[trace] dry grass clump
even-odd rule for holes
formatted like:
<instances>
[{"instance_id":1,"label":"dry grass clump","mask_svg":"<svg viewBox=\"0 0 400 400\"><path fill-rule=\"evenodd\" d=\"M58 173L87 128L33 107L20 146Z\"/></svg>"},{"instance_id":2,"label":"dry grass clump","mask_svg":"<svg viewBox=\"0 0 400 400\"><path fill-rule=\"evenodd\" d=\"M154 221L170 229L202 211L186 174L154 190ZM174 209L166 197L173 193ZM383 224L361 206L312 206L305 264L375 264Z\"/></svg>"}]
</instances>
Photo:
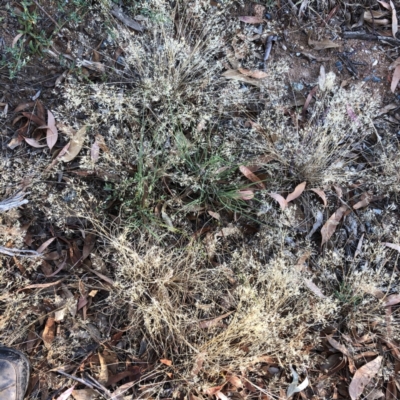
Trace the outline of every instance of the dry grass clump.
<instances>
[{"instance_id":1,"label":"dry grass clump","mask_svg":"<svg viewBox=\"0 0 400 400\"><path fill-rule=\"evenodd\" d=\"M293 265L292 260L283 253L277 253L267 263L258 261L245 246L239 246L226 261L215 267L210 264L204 250L196 244L180 249L171 250L157 245L150 245L143 239L133 246L123 235L111 239L110 244L113 249L117 291L111 298L116 308L128 310L130 352L137 356L141 341L145 340L155 357L171 359L177 371L187 379L193 379L191 372L200 353L205 367L196 373L209 384L224 371L234 371L255 361L258 356L269 355L286 367L290 364L305 365L313 364L305 350L307 345L316 344L318 338L313 330L320 329L335 318L337 302L332 299L319 299L304 286L303 275Z\"/></svg>"}]
</instances>

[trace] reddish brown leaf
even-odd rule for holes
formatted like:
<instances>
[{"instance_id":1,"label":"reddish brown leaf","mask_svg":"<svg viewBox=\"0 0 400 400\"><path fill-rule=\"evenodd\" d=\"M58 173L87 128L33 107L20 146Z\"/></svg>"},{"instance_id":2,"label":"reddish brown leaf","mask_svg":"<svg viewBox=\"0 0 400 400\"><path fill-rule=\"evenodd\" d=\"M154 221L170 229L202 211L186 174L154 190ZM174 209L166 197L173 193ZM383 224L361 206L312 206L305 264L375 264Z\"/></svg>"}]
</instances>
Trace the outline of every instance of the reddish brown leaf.
<instances>
[{"instance_id":1,"label":"reddish brown leaf","mask_svg":"<svg viewBox=\"0 0 400 400\"><path fill-rule=\"evenodd\" d=\"M263 79L269 76L268 73L265 72L260 70L251 70L243 68L238 68L238 71L244 75L257 79Z\"/></svg>"},{"instance_id":2,"label":"reddish brown leaf","mask_svg":"<svg viewBox=\"0 0 400 400\"><path fill-rule=\"evenodd\" d=\"M83 146L86 136L86 125L85 125L75 133L73 137L71 139L69 148L67 154L64 155L61 159L61 160L65 162L69 162L73 160L79 153Z\"/></svg>"},{"instance_id":3,"label":"reddish brown leaf","mask_svg":"<svg viewBox=\"0 0 400 400\"><path fill-rule=\"evenodd\" d=\"M354 366L354 361L352 356L346 347L338 342L330 336L327 336L328 343L329 342L332 346L332 347L340 351L340 352L348 357L349 367L350 372L353 373L356 371L355 364Z\"/></svg>"},{"instance_id":4,"label":"reddish brown leaf","mask_svg":"<svg viewBox=\"0 0 400 400\"><path fill-rule=\"evenodd\" d=\"M350 384L349 389L349 393L352 400L357 400L363 392L365 387L378 372L381 366L382 356L378 356L378 357L363 366L356 371Z\"/></svg>"},{"instance_id":5,"label":"reddish brown leaf","mask_svg":"<svg viewBox=\"0 0 400 400\"><path fill-rule=\"evenodd\" d=\"M38 253L43 253L43 251L55 240L54 236L53 238L51 238L44 242L37 250Z\"/></svg>"},{"instance_id":6,"label":"reddish brown leaf","mask_svg":"<svg viewBox=\"0 0 400 400\"><path fill-rule=\"evenodd\" d=\"M254 183L256 183L256 186L261 189L266 189L265 184L252 172L246 167L244 166L240 166L239 168L243 175L248 179Z\"/></svg>"},{"instance_id":7,"label":"reddish brown leaf","mask_svg":"<svg viewBox=\"0 0 400 400\"><path fill-rule=\"evenodd\" d=\"M35 104L36 103L32 101L32 102L21 103L17 106L13 112L16 113L23 110L34 106Z\"/></svg>"},{"instance_id":8,"label":"reddish brown leaf","mask_svg":"<svg viewBox=\"0 0 400 400\"><path fill-rule=\"evenodd\" d=\"M209 210L208 213L209 215L217 220L220 220L220 214Z\"/></svg>"},{"instance_id":9,"label":"reddish brown leaf","mask_svg":"<svg viewBox=\"0 0 400 400\"><path fill-rule=\"evenodd\" d=\"M392 0L390 0L390 4L392 11L392 34L394 38L396 38L396 34L398 31L398 24L397 13L394 4Z\"/></svg>"},{"instance_id":10,"label":"reddish brown leaf","mask_svg":"<svg viewBox=\"0 0 400 400\"><path fill-rule=\"evenodd\" d=\"M54 318L49 318L47 319L43 333L42 337L44 344L47 349L51 348L51 345L55 337L55 333L56 329L55 322Z\"/></svg>"},{"instance_id":11,"label":"reddish brown leaf","mask_svg":"<svg viewBox=\"0 0 400 400\"><path fill-rule=\"evenodd\" d=\"M48 109L48 122L47 124L48 128L46 134L47 146L48 144L49 149L52 149L56 143L58 138L58 134L57 127L56 127L54 115Z\"/></svg>"},{"instance_id":12,"label":"reddish brown leaf","mask_svg":"<svg viewBox=\"0 0 400 400\"><path fill-rule=\"evenodd\" d=\"M307 97L306 100L305 104L304 104L302 112L303 116L305 115L308 108L314 95L316 94L318 87L319 86L315 86L310 92Z\"/></svg>"},{"instance_id":13,"label":"reddish brown leaf","mask_svg":"<svg viewBox=\"0 0 400 400\"><path fill-rule=\"evenodd\" d=\"M32 138L28 138L24 137L24 140L31 146L37 148L42 148L47 146L44 143L43 145L39 143L36 139Z\"/></svg>"},{"instance_id":14,"label":"reddish brown leaf","mask_svg":"<svg viewBox=\"0 0 400 400\"><path fill-rule=\"evenodd\" d=\"M394 71L391 84L391 91L394 93L400 80L400 65L397 65Z\"/></svg>"},{"instance_id":15,"label":"reddish brown leaf","mask_svg":"<svg viewBox=\"0 0 400 400\"><path fill-rule=\"evenodd\" d=\"M44 126L46 125L45 121L40 118L34 114L26 112L22 112L22 115L29 119L30 120L34 123L39 126Z\"/></svg>"},{"instance_id":16,"label":"reddish brown leaf","mask_svg":"<svg viewBox=\"0 0 400 400\"><path fill-rule=\"evenodd\" d=\"M323 226L321 230L322 239L321 246L324 244L331 238L335 231L339 223L343 216L347 211L348 210L347 206L341 206L328 220Z\"/></svg>"},{"instance_id":17,"label":"reddish brown leaf","mask_svg":"<svg viewBox=\"0 0 400 400\"><path fill-rule=\"evenodd\" d=\"M400 251L400 245L386 242L387 243L382 243L386 246L393 249L398 251L399 253Z\"/></svg>"},{"instance_id":18,"label":"reddish brown leaf","mask_svg":"<svg viewBox=\"0 0 400 400\"><path fill-rule=\"evenodd\" d=\"M306 285L316 296L320 298L325 299L326 297L318 287L309 279L304 279L304 281Z\"/></svg>"},{"instance_id":19,"label":"reddish brown leaf","mask_svg":"<svg viewBox=\"0 0 400 400\"><path fill-rule=\"evenodd\" d=\"M226 313L216 318L209 320L200 321L199 324L200 328L204 329L213 327L218 326L219 326L222 320L227 317L233 313L233 311Z\"/></svg>"},{"instance_id":20,"label":"reddish brown leaf","mask_svg":"<svg viewBox=\"0 0 400 400\"><path fill-rule=\"evenodd\" d=\"M394 295L390 295L385 299L384 306L386 307L395 305L399 303L400 303L400 294L392 294Z\"/></svg>"},{"instance_id":21,"label":"reddish brown leaf","mask_svg":"<svg viewBox=\"0 0 400 400\"><path fill-rule=\"evenodd\" d=\"M314 188L310 189L310 190L317 194L322 200L324 204L324 207L327 207L327 199L324 191L320 189Z\"/></svg>"},{"instance_id":22,"label":"reddish brown leaf","mask_svg":"<svg viewBox=\"0 0 400 400\"><path fill-rule=\"evenodd\" d=\"M279 202L281 209L284 210L287 206L288 203L287 203L286 199L282 196L276 193L269 193L270 196L274 199Z\"/></svg>"},{"instance_id":23,"label":"reddish brown leaf","mask_svg":"<svg viewBox=\"0 0 400 400\"><path fill-rule=\"evenodd\" d=\"M165 365L170 366L172 365L172 361L168 359L160 359L160 362Z\"/></svg>"},{"instance_id":24,"label":"reddish brown leaf","mask_svg":"<svg viewBox=\"0 0 400 400\"><path fill-rule=\"evenodd\" d=\"M303 192L306 186L306 182L303 182L297 186L296 187L294 191L287 196L286 201L288 203L293 200L300 196Z\"/></svg>"},{"instance_id":25,"label":"reddish brown leaf","mask_svg":"<svg viewBox=\"0 0 400 400\"><path fill-rule=\"evenodd\" d=\"M15 36L12 42L11 47L14 48L19 39L25 34L23 33L19 33L19 34Z\"/></svg>"},{"instance_id":26,"label":"reddish brown leaf","mask_svg":"<svg viewBox=\"0 0 400 400\"><path fill-rule=\"evenodd\" d=\"M98 161L100 150L99 144L98 143L96 139L95 141L91 147L91 158L94 162Z\"/></svg>"},{"instance_id":27,"label":"reddish brown leaf","mask_svg":"<svg viewBox=\"0 0 400 400\"><path fill-rule=\"evenodd\" d=\"M59 280L54 282L39 284L32 284L27 286L23 288L20 288L16 291L18 292L23 291L28 289L41 288L46 288L57 285L58 284L64 281L67 278L63 278Z\"/></svg>"},{"instance_id":28,"label":"reddish brown leaf","mask_svg":"<svg viewBox=\"0 0 400 400\"><path fill-rule=\"evenodd\" d=\"M224 387L222 386L214 386L216 387L211 387L205 390L205 393L210 396L214 395L218 392Z\"/></svg>"},{"instance_id":29,"label":"reddish brown leaf","mask_svg":"<svg viewBox=\"0 0 400 400\"><path fill-rule=\"evenodd\" d=\"M363 193L361 196L361 200L354 205L353 208L355 210L368 206L372 198L372 197L371 193Z\"/></svg>"},{"instance_id":30,"label":"reddish brown leaf","mask_svg":"<svg viewBox=\"0 0 400 400\"><path fill-rule=\"evenodd\" d=\"M232 374L227 376L227 381L232 384L235 388L243 388L243 384L240 378L236 375Z\"/></svg>"},{"instance_id":31,"label":"reddish brown leaf","mask_svg":"<svg viewBox=\"0 0 400 400\"><path fill-rule=\"evenodd\" d=\"M46 116L45 109L41 101L39 99L36 104L37 110L37 116L43 121L47 120L46 119Z\"/></svg>"},{"instance_id":32,"label":"reddish brown leaf","mask_svg":"<svg viewBox=\"0 0 400 400\"><path fill-rule=\"evenodd\" d=\"M251 16L239 16L239 21L251 24L259 24L263 23L263 19L259 17Z\"/></svg>"},{"instance_id":33,"label":"reddish brown leaf","mask_svg":"<svg viewBox=\"0 0 400 400\"><path fill-rule=\"evenodd\" d=\"M254 192L250 189L246 189L248 190L242 189L244 190L238 190L236 194L237 198L243 200L247 201L253 199L254 197Z\"/></svg>"},{"instance_id":34,"label":"reddish brown leaf","mask_svg":"<svg viewBox=\"0 0 400 400\"><path fill-rule=\"evenodd\" d=\"M90 234L87 234L85 239L82 254L82 261L86 259L89 256L93 249L96 241L96 236L92 233L88 233Z\"/></svg>"}]
</instances>

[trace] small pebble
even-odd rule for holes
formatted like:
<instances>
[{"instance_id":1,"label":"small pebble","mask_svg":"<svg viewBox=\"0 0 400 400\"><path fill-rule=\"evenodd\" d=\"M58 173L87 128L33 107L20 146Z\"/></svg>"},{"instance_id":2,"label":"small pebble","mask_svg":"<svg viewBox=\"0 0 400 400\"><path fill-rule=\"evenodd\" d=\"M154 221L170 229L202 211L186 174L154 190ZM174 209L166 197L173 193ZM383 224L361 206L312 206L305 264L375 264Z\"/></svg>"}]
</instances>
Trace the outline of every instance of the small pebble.
<instances>
[{"instance_id":1,"label":"small pebble","mask_svg":"<svg viewBox=\"0 0 400 400\"><path fill-rule=\"evenodd\" d=\"M381 82L381 78L374 76L372 77L372 81L376 83L380 83Z\"/></svg>"},{"instance_id":2,"label":"small pebble","mask_svg":"<svg viewBox=\"0 0 400 400\"><path fill-rule=\"evenodd\" d=\"M337 61L335 64L335 65L340 72L343 70L343 65L341 61Z\"/></svg>"},{"instance_id":3,"label":"small pebble","mask_svg":"<svg viewBox=\"0 0 400 400\"><path fill-rule=\"evenodd\" d=\"M301 91L304 90L304 85L302 83L298 82L299 83L295 82L293 83L292 84L293 90L297 91Z\"/></svg>"},{"instance_id":4,"label":"small pebble","mask_svg":"<svg viewBox=\"0 0 400 400\"><path fill-rule=\"evenodd\" d=\"M378 64L378 60L374 60L372 64L372 66L376 66Z\"/></svg>"},{"instance_id":5,"label":"small pebble","mask_svg":"<svg viewBox=\"0 0 400 400\"><path fill-rule=\"evenodd\" d=\"M265 16L265 17L267 20L271 20L272 19L272 15L270 13L266 13Z\"/></svg>"},{"instance_id":6,"label":"small pebble","mask_svg":"<svg viewBox=\"0 0 400 400\"><path fill-rule=\"evenodd\" d=\"M302 54L299 52L297 52L296 55L298 57Z\"/></svg>"}]
</instances>

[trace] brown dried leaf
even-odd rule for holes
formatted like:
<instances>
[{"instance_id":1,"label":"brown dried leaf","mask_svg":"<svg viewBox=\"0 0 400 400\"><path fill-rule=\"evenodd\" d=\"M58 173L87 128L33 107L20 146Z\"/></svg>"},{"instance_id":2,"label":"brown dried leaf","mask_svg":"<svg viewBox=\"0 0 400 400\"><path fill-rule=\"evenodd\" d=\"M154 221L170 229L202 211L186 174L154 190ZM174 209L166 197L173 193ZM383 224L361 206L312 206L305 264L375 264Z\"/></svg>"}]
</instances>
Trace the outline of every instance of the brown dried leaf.
<instances>
[{"instance_id":1,"label":"brown dried leaf","mask_svg":"<svg viewBox=\"0 0 400 400\"><path fill-rule=\"evenodd\" d=\"M124 14L124 12L120 8L115 5L113 9L111 10L111 14L115 16L117 18L123 23L127 26L137 31L142 32L143 30L143 26L133 19Z\"/></svg>"},{"instance_id":2,"label":"brown dried leaf","mask_svg":"<svg viewBox=\"0 0 400 400\"><path fill-rule=\"evenodd\" d=\"M46 145L41 145L36 139L32 138L28 138L24 137L24 140L31 146L37 148L42 148L48 146Z\"/></svg>"},{"instance_id":3,"label":"brown dried leaf","mask_svg":"<svg viewBox=\"0 0 400 400\"><path fill-rule=\"evenodd\" d=\"M220 321L227 317L233 313L233 311L232 311L210 320L199 321L199 327L203 329L214 327L220 325Z\"/></svg>"},{"instance_id":4,"label":"brown dried leaf","mask_svg":"<svg viewBox=\"0 0 400 400\"><path fill-rule=\"evenodd\" d=\"M382 356L378 356L377 358L366 364L357 370L354 375L349 387L349 393L352 400L357 400L363 392L365 387L378 372L381 366Z\"/></svg>"},{"instance_id":5,"label":"brown dried leaf","mask_svg":"<svg viewBox=\"0 0 400 400\"><path fill-rule=\"evenodd\" d=\"M400 80L400 65L397 65L395 68L392 79L391 86L391 91L394 93Z\"/></svg>"},{"instance_id":6,"label":"brown dried leaf","mask_svg":"<svg viewBox=\"0 0 400 400\"><path fill-rule=\"evenodd\" d=\"M232 384L235 388L243 388L243 384L239 376L232 374L234 375L231 375L227 376L227 381Z\"/></svg>"},{"instance_id":7,"label":"brown dried leaf","mask_svg":"<svg viewBox=\"0 0 400 400\"><path fill-rule=\"evenodd\" d=\"M100 363L100 371L98 379L99 383L103 385L106 385L108 381L109 377L108 369L106 361L102 354L99 351L98 355Z\"/></svg>"},{"instance_id":8,"label":"brown dried leaf","mask_svg":"<svg viewBox=\"0 0 400 400\"><path fill-rule=\"evenodd\" d=\"M48 122L47 124L48 128L46 132L46 138L49 149L52 149L56 143L58 138L58 134L57 127L56 127L54 115L48 109Z\"/></svg>"},{"instance_id":9,"label":"brown dried leaf","mask_svg":"<svg viewBox=\"0 0 400 400\"><path fill-rule=\"evenodd\" d=\"M255 79L246 76L235 70L227 70L221 75L227 79L238 80L258 87L261 85L259 81Z\"/></svg>"},{"instance_id":10,"label":"brown dried leaf","mask_svg":"<svg viewBox=\"0 0 400 400\"><path fill-rule=\"evenodd\" d=\"M317 194L322 200L324 204L324 207L327 207L327 200L325 192L323 190L315 188L310 189L310 190Z\"/></svg>"},{"instance_id":11,"label":"brown dried leaf","mask_svg":"<svg viewBox=\"0 0 400 400\"><path fill-rule=\"evenodd\" d=\"M70 395L73 393L75 386L74 384L74 386L68 389L64 392L58 397L57 398L56 400L65 400L69 399Z\"/></svg>"},{"instance_id":12,"label":"brown dried leaf","mask_svg":"<svg viewBox=\"0 0 400 400\"><path fill-rule=\"evenodd\" d=\"M96 237L94 234L90 233L86 235L83 248L82 255L82 261L86 259L89 256L93 249L96 241Z\"/></svg>"},{"instance_id":13,"label":"brown dried leaf","mask_svg":"<svg viewBox=\"0 0 400 400\"><path fill-rule=\"evenodd\" d=\"M251 24L259 24L263 23L263 19L259 17L251 16L239 16L239 21Z\"/></svg>"},{"instance_id":14,"label":"brown dried leaf","mask_svg":"<svg viewBox=\"0 0 400 400\"><path fill-rule=\"evenodd\" d=\"M205 394L206 394L210 396L215 395L217 393L221 390L223 386L218 386L214 387L211 387L205 390Z\"/></svg>"},{"instance_id":15,"label":"brown dried leaf","mask_svg":"<svg viewBox=\"0 0 400 400\"><path fill-rule=\"evenodd\" d=\"M45 109L41 101L39 99L36 103L37 110L37 114L39 118L43 121L45 121L46 117Z\"/></svg>"},{"instance_id":16,"label":"brown dried leaf","mask_svg":"<svg viewBox=\"0 0 400 400\"><path fill-rule=\"evenodd\" d=\"M43 253L43 252L55 239L55 237L54 237L52 238L51 238L44 242L37 250L38 253Z\"/></svg>"},{"instance_id":17,"label":"brown dried leaf","mask_svg":"<svg viewBox=\"0 0 400 400\"><path fill-rule=\"evenodd\" d=\"M160 359L160 362L165 365L170 366L172 365L172 361L168 359Z\"/></svg>"},{"instance_id":18,"label":"brown dried leaf","mask_svg":"<svg viewBox=\"0 0 400 400\"><path fill-rule=\"evenodd\" d=\"M356 210L367 206L369 205L372 198L372 197L371 193L366 192L361 195L361 200L354 205L353 208L354 209Z\"/></svg>"},{"instance_id":19,"label":"brown dried leaf","mask_svg":"<svg viewBox=\"0 0 400 400\"><path fill-rule=\"evenodd\" d=\"M74 399L75 400L93 400L97 398L97 392L93 389L78 389L80 390L75 390L72 392L72 396Z\"/></svg>"},{"instance_id":20,"label":"brown dried leaf","mask_svg":"<svg viewBox=\"0 0 400 400\"><path fill-rule=\"evenodd\" d=\"M226 395L221 392L217 392L216 394L215 392L215 397L220 400L230 400Z\"/></svg>"},{"instance_id":21,"label":"brown dried leaf","mask_svg":"<svg viewBox=\"0 0 400 400\"><path fill-rule=\"evenodd\" d=\"M207 353L202 352L197 355L195 362L191 371L191 375L193 376L197 376L201 370L203 366L205 359L205 358L207 355Z\"/></svg>"},{"instance_id":22,"label":"brown dried leaf","mask_svg":"<svg viewBox=\"0 0 400 400\"><path fill-rule=\"evenodd\" d=\"M341 44L339 43L334 42L328 39L323 39L322 41L318 41L312 40L309 36L308 42L309 46L313 47L316 51L320 50L332 48L337 48L341 46Z\"/></svg>"},{"instance_id":23,"label":"brown dried leaf","mask_svg":"<svg viewBox=\"0 0 400 400\"><path fill-rule=\"evenodd\" d=\"M245 166L240 166L239 168L242 173L245 177L257 185L254 185L261 189L266 189L265 185L261 180L260 178L259 178Z\"/></svg>"},{"instance_id":24,"label":"brown dried leaf","mask_svg":"<svg viewBox=\"0 0 400 400\"><path fill-rule=\"evenodd\" d=\"M248 201L254 198L254 194L253 190L249 189L244 189L242 190L238 190L236 194L236 197L239 199L243 200Z\"/></svg>"},{"instance_id":25,"label":"brown dried leaf","mask_svg":"<svg viewBox=\"0 0 400 400\"><path fill-rule=\"evenodd\" d=\"M99 145L97 141L98 140L95 140L91 147L91 158L93 162L97 162L99 157L100 149Z\"/></svg>"},{"instance_id":26,"label":"brown dried leaf","mask_svg":"<svg viewBox=\"0 0 400 400\"><path fill-rule=\"evenodd\" d=\"M391 8L390 4L384 1L382 1L378 0L378 4L379 3L385 8L389 10L391 10Z\"/></svg>"},{"instance_id":27,"label":"brown dried leaf","mask_svg":"<svg viewBox=\"0 0 400 400\"><path fill-rule=\"evenodd\" d=\"M334 339L333 339L332 335L326 337L331 346L345 355L350 358L352 357L347 348L343 345L338 342Z\"/></svg>"},{"instance_id":28,"label":"brown dried leaf","mask_svg":"<svg viewBox=\"0 0 400 400\"><path fill-rule=\"evenodd\" d=\"M322 299L325 299L326 297L318 287L309 279L304 279L304 281L307 287L318 297Z\"/></svg>"},{"instance_id":29,"label":"brown dried leaf","mask_svg":"<svg viewBox=\"0 0 400 400\"><path fill-rule=\"evenodd\" d=\"M23 291L28 289L41 288L46 288L57 285L58 284L64 281L67 278L63 278L59 280L54 282L39 284L32 284L27 286L23 288L18 289L17 292Z\"/></svg>"},{"instance_id":30,"label":"brown dried leaf","mask_svg":"<svg viewBox=\"0 0 400 400\"><path fill-rule=\"evenodd\" d=\"M397 13L394 4L392 0L390 0L390 4L392 11L392 34L394 38L396 38L396 34L398 31L398 24Z\"/></svg>"},{"instance_id":31,"label":"brown dried leaf","mask_svg":"<svg viewBox=\"0 0 400 400\"><path fill-rule=\"evenodd\" d=\"M292 201L298 197L302 194L306 186L306 182L303 182L297 186L296 187L294 191L287 196L286 201L288 204L291 200Z\"/></svg>"},{"instance_id":32,"label":"brown dried leaf","mask_svg":"<svg viewBox=\"0 0 400 400\"><path fill-rule=\"evenodd\" d=\"M47 319L43 333L42 337L44 344L47 349L50 349L51 347L52 342L54 341L56 328L54 318L49 318Z\"/></svg>"},{"instance_id":33,"label":"brown dried leaf","mask_svg":"<svg viewBox=\"0 0 400 400\"><path fill-rule=\"evenodd\" d=\"M324 225L321 230L322 239L321 246L327 242L331 237L334 233L339 223L343 216L347 211L348 210L347 206L341 206L336 212L332 214L332 215Z\"/></svg>"},{"instance_id":34,"label":"brown dried leaf","mask_svg":"<svg viewBox=\"0 0 400 400\"><path fill-rule=\"evenodd\" d=\"M43 120L39 117L34 114L26 112L22 112L23 117L24 116L40 127L41 126L46 126L46 124L44 120Z\"/></svg>"},{"instance_id":35,"label":"brown dried leaf","mask_svg":"<svg viewBox=\"0 0 400 400\"><path fill-rule=\"evenodd\" d=\"M276 193L269 193L270 196L274 199L279 202L281 209L284 210L287 206L288 203L287 203L286 199L282 196Z\"/></svg>"},{"instance_id":36,"label":"brown dried leaf","mask_svg":"<svg viewBox=\"0 0 400 400\"><path fill-rule=\"evenodd\" d=\"M69 162L73 160L79 153L83 146L86 136L86 130L87 126L85 125L75 133L71 140L69 148L67 152L68 153L61 157L62 162Z\"/></svg>"},{"instance_id":37,"label":"brown dried leaf","mask_svg":"<svg viewBox=\"0 0 400 400\"><path fill-rule=\"evenodd\" d=\"M252 78L259 79L263 79L269 76L266 72L258 70L251 70L242 68L238 68L238 71L244 75Z\"/></svg>"},{"instance_id":38,"label":"brown dried leaf","mask_svg":"<svg viewBox=\"0 0 400 400\"><path fill-rule=\"evenodd\" d=\"M31 101L33 102L21 103L17 106L13 112L16 113L23 110L34 106L35 104L35 102Z\"/></svg>"},{"instance_id":39,"label":"brown dried leaf","mask_svg":"<svg viewBox=\"0 0 400 400\"><path fill-rule=\"evenodd\" d=\"M386 307L395 305L399 303L400 303L400 294L392 294L394 295L390 295L385 299L384 306Z\"/></svg>"},{"instance_id":40,"label":"brown dried leaf","mask_svg":"<svg viewBox=\"0 0 400 400\"><path fill-rule=\"evenodd\" d=\"M398 251L399 253L400 251L400 245L386 242L384 243L382 243L386 246L393 249Z\"/></svg>"},{"instance_id":41,"label":"brown dried leaf","mask_svg":"<svg viewBox=\"0 0 400 400\"><path fill-rule=\"evenodd\" d=\"M220 214L209 210L210 211L207 211L209 215L217 220L220 220Z\"/></svg>"}]
</instances>

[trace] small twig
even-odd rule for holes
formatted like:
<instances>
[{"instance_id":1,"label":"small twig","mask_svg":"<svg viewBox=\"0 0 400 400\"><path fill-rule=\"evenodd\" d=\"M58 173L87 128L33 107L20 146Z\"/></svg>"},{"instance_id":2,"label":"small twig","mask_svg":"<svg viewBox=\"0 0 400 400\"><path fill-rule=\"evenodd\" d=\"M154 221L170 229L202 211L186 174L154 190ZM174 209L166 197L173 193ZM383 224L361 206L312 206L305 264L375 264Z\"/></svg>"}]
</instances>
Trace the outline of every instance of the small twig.
<instances>
[{"instance_id":1,"label":"small twig","mask_svg":"<svg viewBox=\"0 0 400 400\"><path fill-rule=\"evenodd\" d=\"M27 204L28 200L22 198L26 195L22 192L18 192L14 197L1 201L0 202L0 212L4 212L9 210L13 208L19 207L20 205Z\"/></svg>"},{"instance_id":2,"label":"small twig","mask_svg":"<svg viewBox=\"0 0 400 400\"><path fill-rule=\"evenodd\" d=\"M60 29L61 31L61 28L55 20L48 14L36 0L33 0L36 5L41 9L41 11L45 13L50 20L55 24L59 31Z\"/></svg>"},{"instance_id":3,"label":"small twig","mask_svg":"<svg viewBox=\"0 0 400 400\"><path fill-rule=\"evenodd\" d=\"M346 39L358 39L370 41L381 41L389 44L395 46L399 46L400 44L400 40L384 36L381 36L372 34L368 34L364 31L356 31L358 32L346 31L348 32L343 32L343 38Z\"/></svg>"},{"instance_id":4,"label":"small twig","mask_svg":"<svg viewBox=\"0 0 400 400\"><path fill-rule=\"evenodd\" d=\"M42 254L32 250L22 250L14 248L8 248L1 246L0 247L0 253L5 254L10 256L14 256L33 257L37 257L42 255Z\"/></svg>"},{"instance_id":5,"label":"small twig","mask_svg":"<svg viewBox=\"0 0 400 400\"><path fill-rule=\"evenodd\" d=\"M77 377L64 372L65 371L57 370L56 371L56 372L69 378L85 385L92 389L94 388L92 384L83 379Z\"/></svg>"},{"instance_id":6,"label":"small twig","mask_svg":"<svg viewBox=\"0 0 400 400\"><path fill-rule=\"evenodd\" d=\"M272 42L277 40L278 38L277 36L273 35L272 35L268 37L267 40L264 57L263 59L264 63L264 71L266 68L266 63L270 55L270 54L272 47Z\"/></svg>"}]
</instances>

